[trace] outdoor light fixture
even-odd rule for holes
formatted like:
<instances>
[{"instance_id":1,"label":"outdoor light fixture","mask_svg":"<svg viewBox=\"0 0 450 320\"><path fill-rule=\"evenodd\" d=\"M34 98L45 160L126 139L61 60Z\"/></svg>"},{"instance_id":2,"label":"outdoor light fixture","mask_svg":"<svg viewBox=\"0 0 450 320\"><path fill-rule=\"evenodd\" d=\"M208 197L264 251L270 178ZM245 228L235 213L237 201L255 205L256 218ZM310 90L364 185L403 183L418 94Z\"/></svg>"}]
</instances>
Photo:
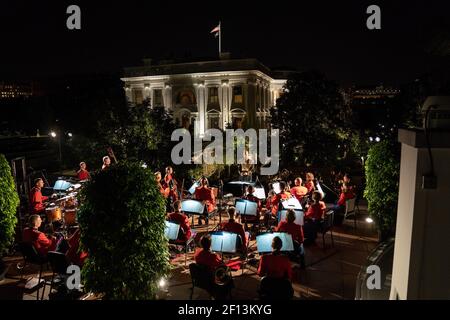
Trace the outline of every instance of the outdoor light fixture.
<instances>
[{"instance_id":1,"label":"outdoor light fixture","mask_svg":"<svg viewBox=\"0 0 450 320\"><path fill-rule=\"evenodd\" d=\"M158 283L158 285L160 288L164 288L166 285L166 280L163 278L161 278Z\"/></svg>"},{"instance_id":2,"label":"outdoor light fixture","mask_svg":"<svg viewBox=\"0 0 450 320\"><path fill-rule=\"evenodd\" d=\"M70 137L74 136L73 135L73 134L69 132L68 135Z\"/></svg>"},{"instance_id":3,"label":"outdoor light fixture","mask_svg":"<svg viewBox=\"0 0 450 320\"><path fill-rule=\"evenodd\" d=\"M51 133L50 131L50 136L54 138L56 137L56 134L53 130Z\"/></svg>"},{"instance_id":4,"label":"outdoor light fixture","mask_svg":"<svg viewBox=\"0 0 450 320\"><path fill-rule=\"evenodd\" d=\"M369 141L372 142L373 142L373 138L371 137L369 137Z\"/></svg>"},{"instance_id":5,"label":"outdoor light fixture","mask_svg":"<svg viewBox=\"0 0 450 320\"><path fill-rule=\"evenodd\" d=\"M381 138L380 140L380 137L376 137L375 140L376 142L380 142Z\"/></svg>"},{"instance_id":6,"label":"outdoor light fixture","mask_svg":"<svg viewBox=\"0 0 450 320\"><path fill-rule=\"evenodd\" d=\"M365 219L367 223L373 223L373 219L369 217L368 217Z\"/></svg>"}]
</instances>

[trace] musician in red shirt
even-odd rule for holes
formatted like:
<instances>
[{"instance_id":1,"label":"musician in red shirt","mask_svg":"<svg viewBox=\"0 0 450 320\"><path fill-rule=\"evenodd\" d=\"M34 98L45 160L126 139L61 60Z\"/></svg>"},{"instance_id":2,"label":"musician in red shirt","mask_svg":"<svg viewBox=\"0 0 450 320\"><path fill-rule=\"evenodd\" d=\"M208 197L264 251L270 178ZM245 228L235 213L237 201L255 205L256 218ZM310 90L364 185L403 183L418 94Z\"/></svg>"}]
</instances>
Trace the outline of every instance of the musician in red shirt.
<instances>
[{"instance_id":1,"label":"musician in red shirt","mask_svg":"<svg viewBox=\"0 0 450 320\"><path fill-rule=\"evenodd\" d=\"M173 203L178 200L177 187L177 183L174 177L173 173L173 169L171 166L167 166L169 167L166 167L166 173L162 185L165 190L166 198L168 198L169 199L171 203Z\"/></svg>"},{"instance_id":2,"label":"musician in red shirt","mask_svg":"<svg viewBox=\"0 0 450 320\"><path fill-rule=\"evenodd\" d=\"M292 237L292 239L300 244L303 243L304 238L302 226L299 225L295 223L295 220L296 216L294 210L290 209L287 212L285 221L280 221L276 229L276 231L281 232L285 232L289 233Z\"/></svg>"},{"instance_id":3,"label":"musician in red shirt","mask_svg":"<svg viewBox=\"0 0 450 320\"><path fill-rule=\"evenodd\" d=\"M312 193L315 189L314 181L314 177L313 173L309 172L306 174L306 178L305 187L307 188L308 194L312 194Z\"/></svg>"},{"instance_id":4,"label":"musician in red shirt","mask_svg":"<svg viewBox=\"0 0 450 320\"><path fill-rule=\"evenodd\" d=\"M161 171L160 173L159 171L154 173L155 177L155 179L159 188L160 193L166 198L167 198L164 187L163 186L161 182L162 178Z\"/></svg>"},{"instance_id":5,"label":"musician in red shirt","mask_svg":"<svg viewBox=\"0 0 450 320\"><path fill-rule=\"evenodd\" d=\"M355 198L355 195L353 191L353 188L349 186L344 182L342 185L341 189L341 193L339 199L337 203L337 205L345 208L345 205L347 200Z\"/></svg>"},{"instance_id":6,"label":"musician in red shirt","mask_svg":"<svg viewBox=\"0 0 450 320\"><path fill-rule=\"evenodd\" d=\"M291 263L288 257L284 255L282 255L280 251L282 247L282 240L278 237L274 237L272 241L272 248L273 250L271 254L262 255L260 261L258 271L258 275L262 277L265 276L273 278L286 278L290 280L292 279L292 270Z\"/></svg>"},{"instance_id":7,"label":"musician in red shirt","mask_svg":"<svg viewBox=\"0 0 450 320\"><path fill-rule=\"evenodd\" d=\"M90 174L86 169L86 163L84 162L80 162L79 167L80 165L80 170L77 171L77 176L78 180L82 181L91 179L90 178Z\"/></svg>"},{"instance_id":8,"label":"musician in red shirt","mask_svg":"<svg viewBox=\"0 0 450 320\"><path fill-rule=\"evenodd\" d=\"M79 250L81 231L80 233L80 229L77 229L73 235L67 240L68 244L68 249L66 253L66 258L69 263L72 263L81 267L82 267L85 261L88 256L87 252L81 251Z\"/></svg>"},{"instance_id":9,"label":"musician in red shirt","mask_svg":"<svg viewBox=\"0 0 450 320\"><path fill-rule=\"evenodd\" d=\"M174 204L174 212L169 214L168 219L168 220L177 224L180 225L180 229L183 230L182 237L180 237L176 240L181 242L185 242L190 239L192 234L190 226L189 218L182 212L181 207L181 201L177 200Z\"/></svg>"},{"instance_id":10,"label":"musician in red shirt","mask_svg":"<svg viewBox=\"0 0 450 320\"><path fill-rule=\"evenodd\" d=\"M201 186L196 188L195 190L194 197L195 199L201 201L206 204L206 208L208 214L214 211L216 203L213 191L208 186L208 181L206 177L202 177L200 182ZM201 224L201 217L199 217L199 224ZM208 223L208 219L206 214L206 223Z\"/></svg>"},{"instance_id":11,"label":"musician in red shirt","mask_svg":"<svg viewBox=\"0 0 450 320\"><path fill-rule=\"evenodd\" d=\"M294 210L290 209L287 212L285 221L280 221L275 231L281 232L285 232L291 235L293 240L294 248L295 252L297 253L300 258L300 264L302 269L306 268L305 267L304 247L303 246L304 238L303 227L295 223L296 216ZM291 258L295 258L298 256L294 254Z\"/></svg>"},{"instance_id":12,"label":"musician in red shirt","mask_svg":"<svg viewBox=\"0 0 450 320\"><path fill-rule=\"evenodd\" d=\"M286 189L286 183L282 181L280 183L280 187L281 191L280 193L275 195L272 199L271 204L272 210L271 208L272 216L274 216L274 218L277 214L279 210L279 205L281 200L283 200L291 198L291 193L287 192Z\"/></svg>"},{"instance_id":13,"label":"musician in red shirt","mask_svg":"<svg viewBox=\"0 0 450 320\"><path fill-rule=\"evenodd\" d=\"M23 230L22 239L24 243L31 244L41 256L46 256L49 251L54 251L56 248L56 244L57 242L55 237L51 237L49 238L43 233L38 230L42 223L41 217L36 214L32 214L29 219L29 226Z\"/></svg>"},{"instance_id":14,"label":"musician in red shirt","mask_svg":"<svg viewBox=\"0 0 450 320\"><path fill-rule=\"evenodd\" d=\"M228 214L229 218L227 222L223 223L220 227L221 230L238 234L241 237L242 241L241 251L246 253L247 244L247 240L245 232L243 225L235 221L236 208L232 207L228 209Z\"/></svg>"},{"instance_id":15,"label":"musician in red shirt","mask_svg":"<svg viewBox=\"0 0 450 320\"><path fill-rule=\"evenodd\" d=\"M301 202L306 195L308 194L308 190L306 187L302 186L302 179L299 177L295 179L295 186L290 189L290 193L294 196Z\"/></svg>"},{"instance_id":16,"label":"musician in red shirt","mask_svg":"<svg viewBox=\"0 0 450 320\"><path fill-rule=\"evenodd\" d=\"M32 214L42 214L45 209L44 201L48 200L48 196L43 196L41 190L44 186L44 183L42 178L38 178L33 182L35 182L35 186L31 189L30 194L30 209Z\"/></svg>"},{"instance_id":17,"label":"musician in red shirt","mask_svg":"<svg viewBox=\"0 0 450 320\"><path fill-rule=\"evenodd\" d=\"M259 223L260 221L260 213L262 209L262 207L261 200L254 195L255 189L251 184L247 188L247 194L242 197L242 199L254 202L257 204L257 215L255 216L245 216L245 222L248 223Z\"/></svg>"},{"instance_id":18,"label":"musician in red shirt","mask_svg":"<svg viewBox=\"0 0 450 320\"><path fill-rule=\"evenodd\" d=\"M308 209L305 215L305 218L319 221L322 220L325 213L326 207L325 203L322 201L322 194L318 191L314 191L312 196L313 202L308 208Z\"/></svg>"},{"instance_id":19,"label":"musician in red shirt","mask_svg":"<svg viewBox=\"0 0 450 320\"><path fill-rule=\"evenodd\" d=\"M201 239L200 243L202 248L196 250L194 257L195 261L197 264L206 266L213 274L218 266L224 265L218 254L210 252L211 244L211 239L209 235L204 235Z\"/></svg>"}]
</instances>

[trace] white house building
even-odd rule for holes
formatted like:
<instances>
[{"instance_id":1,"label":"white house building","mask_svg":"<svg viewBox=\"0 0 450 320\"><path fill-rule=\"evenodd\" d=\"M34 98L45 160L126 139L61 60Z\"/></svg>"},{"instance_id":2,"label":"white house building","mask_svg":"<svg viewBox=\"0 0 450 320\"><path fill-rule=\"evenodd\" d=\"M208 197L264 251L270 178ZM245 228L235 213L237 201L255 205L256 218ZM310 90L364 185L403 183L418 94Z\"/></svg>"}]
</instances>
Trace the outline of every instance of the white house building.
<instances>
[{"instance_id":1,"label":"white house building","mask_svg":"<svg viewBox=\"0 0 450 320\"><path fill-rule=\"evenodd\" d=\"M216 128L223 129L228 127L239 128L267 128L270 124L270 108L274 106L281 92L287 77L286 72L272 71L255 59L223 59L219 60L182 63L176 63L169 61L163 61L153 65L150 59L144 59L144 66L126 68L123 80L127 98L132 105L141 104L144 100L148 100L151 106L163 106L173 113L174 120L178 126L188 128L196 123L196 132L203 134L207 128Z\"/></svg>"}]
</instances>

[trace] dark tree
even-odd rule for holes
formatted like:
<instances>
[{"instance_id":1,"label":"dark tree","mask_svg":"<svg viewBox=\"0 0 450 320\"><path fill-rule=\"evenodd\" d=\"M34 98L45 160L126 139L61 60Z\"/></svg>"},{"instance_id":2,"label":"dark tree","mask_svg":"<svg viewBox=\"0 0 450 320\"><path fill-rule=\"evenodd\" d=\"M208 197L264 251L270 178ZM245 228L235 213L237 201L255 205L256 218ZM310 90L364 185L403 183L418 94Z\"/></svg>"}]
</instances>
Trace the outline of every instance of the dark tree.
<instances>
[{"instance_id":1,"label":"dark tree","mask_svg":"<svg viewBox=\"0 0 450 320\"><path fill-rule=\"evenodd\" d=\"M285 86L283 95L278 99L276 107L272 109L272 126L280 130L280 140L281 160L283 165L295 164L302 166L311 166L318 167L336 164L337 159L343 157L345 148L344 143L347 136L346 125L349 110L344 105L342 96L336 83L326 79L324 75L315 71L311 71L292 75Z\"/></svg>"}]
</instances>

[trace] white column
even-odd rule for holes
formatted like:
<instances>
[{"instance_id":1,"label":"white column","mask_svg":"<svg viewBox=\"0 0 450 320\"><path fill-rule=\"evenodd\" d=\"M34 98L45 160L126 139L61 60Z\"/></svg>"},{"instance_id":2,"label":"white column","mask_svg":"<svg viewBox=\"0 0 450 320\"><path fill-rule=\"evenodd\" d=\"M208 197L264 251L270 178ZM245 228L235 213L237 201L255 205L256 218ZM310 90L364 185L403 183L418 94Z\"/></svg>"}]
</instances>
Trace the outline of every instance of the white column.
<instances>
[{"instance_id":1,"label":"white column","mask_svg":"<svg viewBox=\"0 0 450 320\"><path fill-rule=\"evenodd\" d=\"M163 90L163 103L166 109L168 109L172 108L172 88L170 85L166 85Z\"/></svg>"},{"instance_id":2,"label":"white column","mask_svg":"<svg viewBox=\"0 0 450 320\"><path fill-rule=\"evenodd\" d=\"M205 86L202 84L198 85L197 85L195 89L196 95L197 104L198 112L199 128L199 132L200 136L203 136L205 131L206 108L205 97Z\"/></svg>"}]
</instances>

